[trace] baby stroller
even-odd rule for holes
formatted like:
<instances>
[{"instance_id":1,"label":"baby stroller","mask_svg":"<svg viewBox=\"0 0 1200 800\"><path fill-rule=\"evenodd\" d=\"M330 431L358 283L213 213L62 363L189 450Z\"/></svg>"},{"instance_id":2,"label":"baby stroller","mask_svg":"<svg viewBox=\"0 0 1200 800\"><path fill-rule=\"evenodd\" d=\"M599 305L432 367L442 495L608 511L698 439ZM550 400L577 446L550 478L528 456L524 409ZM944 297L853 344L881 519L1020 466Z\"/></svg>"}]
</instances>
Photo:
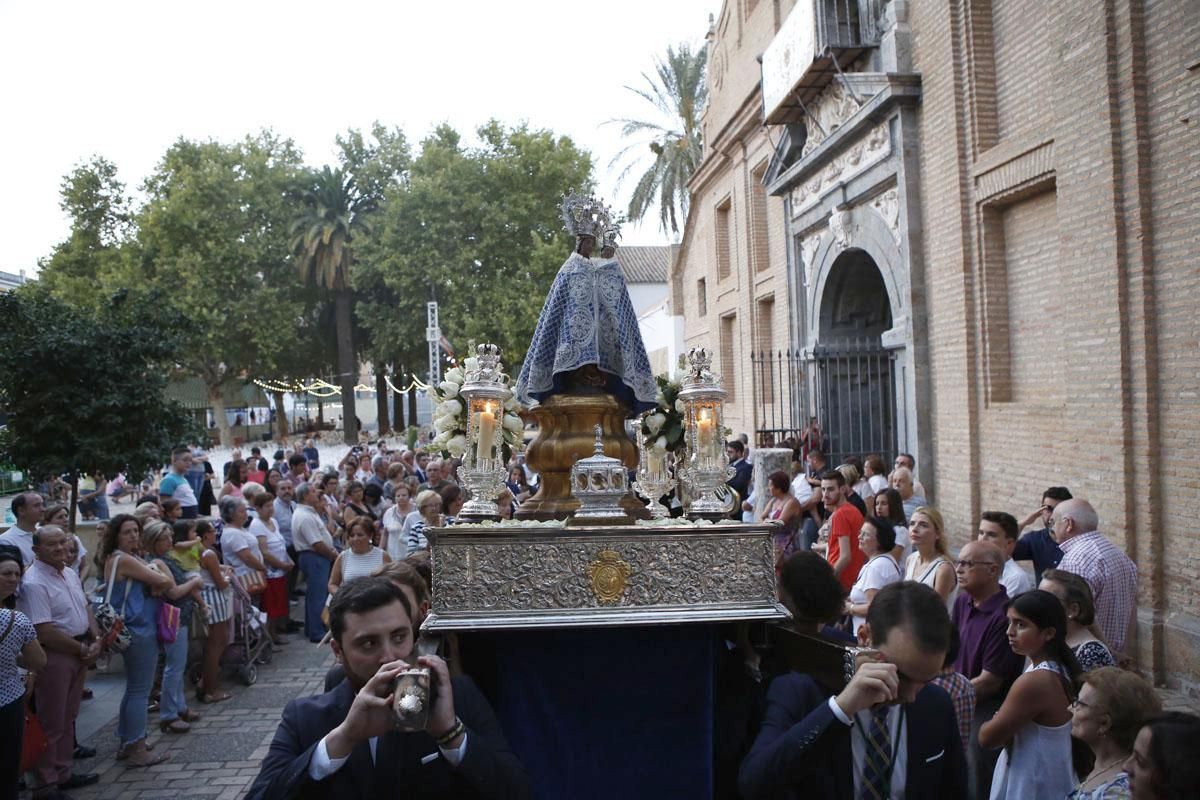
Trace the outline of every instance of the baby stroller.
<instances>
[{"instance_id":1,"label":"baby stroller","mask_svg":"<svg viewBox=\"0 0 1200 800\"><path fill-rule=\"evenodd\" d=\"M237 576L230 582L233 589L233 611L231 619L231 639L221 656L221 667L235 671L245 686L253 686L257 680L257 666L270 663L273 653L271 642L266 630L266 614L254 606L251 596ZM199 685L202 667L198 658L189 666L189 676L193 685Z\"/></svg>"},{"instance_id":2,"label":"baby stroller","mask_svg":"<svg viewBox=\"0 0 1200 800\"><path fill-rule=\"evenodd\" d=\"M266 630L267 615L253 605L251 596L239 578L235 577L232 583L234 591L234 608L232 622L232 639L222 658L222 665L236 668L240 679L248 687L257 681L257 664L269 664L272 658L272 645Z\"/></svg>"}]
</instances>

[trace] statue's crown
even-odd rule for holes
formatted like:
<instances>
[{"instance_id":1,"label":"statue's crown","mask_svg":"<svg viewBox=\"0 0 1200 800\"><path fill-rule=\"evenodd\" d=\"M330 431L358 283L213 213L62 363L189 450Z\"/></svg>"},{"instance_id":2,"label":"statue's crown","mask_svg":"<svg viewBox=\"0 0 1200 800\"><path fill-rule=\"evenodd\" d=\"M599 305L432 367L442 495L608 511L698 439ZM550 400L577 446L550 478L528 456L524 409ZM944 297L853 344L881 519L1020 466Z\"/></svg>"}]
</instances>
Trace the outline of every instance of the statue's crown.
<instances>
[{"instance_id":1,"label":"statue's crown","mask_svg":"<svg viewBox=\"0 0 1200 800\"><path fill-rule=\"evenodd\" d=\"M570 189L563 199L561 211L566 230L574 236L588 235L599 239L611 226L611 214L609 208L594 196L580 194Z\"/></svg>"},{"instance_id":2,"label":"statue's crown","mask_svg":"<svg viewBox=\"0 0 1200 800\"><path fill-rule=\"evenodd\" d=\"M617 223L612 223L608 229L604 231L602 241L602 247L617 247L617 241L621 236L620 225Z\"/></svg>"}]
</instances>

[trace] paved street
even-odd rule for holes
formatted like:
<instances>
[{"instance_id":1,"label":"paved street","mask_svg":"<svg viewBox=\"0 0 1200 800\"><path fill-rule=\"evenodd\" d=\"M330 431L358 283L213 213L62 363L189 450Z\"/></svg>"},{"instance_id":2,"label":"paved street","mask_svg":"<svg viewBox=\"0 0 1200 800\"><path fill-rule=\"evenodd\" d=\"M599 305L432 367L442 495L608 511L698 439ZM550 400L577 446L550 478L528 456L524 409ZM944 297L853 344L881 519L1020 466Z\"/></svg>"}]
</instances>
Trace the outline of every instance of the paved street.
<instances>
[{"instance_id":1,"label":"paved street","mask_svg":"<svg viewBox=\"0 0 1200 800\"><path fill-rule=\"evenodd\" d=\"M294 697L321 692L326 669L334 662L328 647L314 646L296 634L269 665L260 666L256 685L245 688L231 673L224 684L234 697L220 704L191 706L203 718L192 725L192 731L183 735L160 734L157 725L157 714L151 715L149 739L157 749L171 753L171 760L145 769L127 769L123 762L116 762L116 713L123 688L123 678L118 668L89 682L97 696L83 705L79 728L80 740L98 749L96 758L73 762L80 771L101 773L100 784L68 793L80 800L148 800L172 797L195 797L228 800L243 797L256 773L279 721L283 706Z\"/></svg>"}]
</instances>

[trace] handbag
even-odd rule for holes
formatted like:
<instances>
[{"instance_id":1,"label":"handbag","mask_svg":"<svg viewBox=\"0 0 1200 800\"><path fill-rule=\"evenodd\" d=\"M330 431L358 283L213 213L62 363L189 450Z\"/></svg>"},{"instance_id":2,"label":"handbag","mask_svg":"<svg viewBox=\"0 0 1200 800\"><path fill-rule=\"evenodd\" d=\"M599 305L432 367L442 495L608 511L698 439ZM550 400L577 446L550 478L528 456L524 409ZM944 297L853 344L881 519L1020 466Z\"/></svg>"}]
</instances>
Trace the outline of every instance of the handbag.
<instances>
[{"instance_id":1,"label":"handbag","mask_svg":"<svg viewBox=\"0 0 1200 800\"><path fill-rule=\"evenodd\" d=\"M101 634L100 640L103 650L123 652L129 647L132 641L132 633L125 627L124 614L132 579L128 579L121 610L117 612L111 604L111 596L114 586L121 553L118 552L114 559L111 577L107 582L104 600L95 608L94 615Z\"/></svg>"},{"instance_id":2,"label":"handbag","mask_svg":"<svg viewBox=\"0 0 1200 800\"><path fill-rule=\"evenodd\" d=\"M189 638L193 640L206 640L208 635L207 607L197 606L193 612L192 619L192 623L189 629Z\"/></svg>"},{"instance_id":3,"label":"handbag","mask_svg":"<svg viewBox=\"0 0 1200 800\"><path fill-rule=\"evenodd\" d=\"M252 571L239 577L244 589L250 594L258 594L263 592L266 587L266 578L265 573L257 570Z\"/></svg>"},{"instance_id":4,"label":"handbag","mask_svg":"<svg viewBox=\"0 0 1200 800\"><path fill-rule=\"evenodd\" d=\"M170 644L176 641L180 625L181 615L179 607L163 601L160 605L157 620L157 636L159 643Z\"/></svg>"},{"instance_id":5,"label":"handbag","mask_svg":"<svg viewBox=\"0 0 1200 800\"><path fill-rule=\"evenodd\" d=\"M24 710L24 729L20 759L20 772L24 773L34 769L41 755L46 751L48 744L44 731L36 715L30 708L27 701Z\"/></svg>"}]
</instances>

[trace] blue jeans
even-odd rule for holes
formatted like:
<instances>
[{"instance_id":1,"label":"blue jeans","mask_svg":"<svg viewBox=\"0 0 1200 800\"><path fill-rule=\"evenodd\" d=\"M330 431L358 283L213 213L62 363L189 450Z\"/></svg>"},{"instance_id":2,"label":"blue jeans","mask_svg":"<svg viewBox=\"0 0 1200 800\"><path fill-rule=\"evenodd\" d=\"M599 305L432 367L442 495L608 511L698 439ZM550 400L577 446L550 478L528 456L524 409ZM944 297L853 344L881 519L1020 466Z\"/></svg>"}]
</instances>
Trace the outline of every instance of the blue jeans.
<instances>
[{"instance_id":1,"label":"blue jeans","mask_svg":"<svg viewBox=\"0 0 1200 800\"><path fill-rule=\"evenodd\" d=\"M811 550L814 544L818 541L819 535L819 525L810 517L806 517L802 527L802 549L807 550Z\"/></svg>"},{"instance_id":2,"label":"blue jeans","mask_svg":"<svg viewBox=\"0 0 1200 800\"><path fill-rule=\"evenodd\" d=\"M175 642L162 645L165 659L161 688L160 705L160 720L165 722L177 719L188 708L184 693L184 681L188 652L188 627L180 625Z\"/></svg>"},{"instance_id":3,"label":"blue jeans","mask_svg":"<svg viewBox=\"0 0 1200 800\"><path fill-rule=\"evenodd\" d=\"M328 584L331 572L332 564L328 559L312 551L302 551L299 555L299 567L305 576L307 586L305 596L305 635L310 641L317 642L324 636L326 629L321 619L321 613L324 608L328 592Z\"/></svg>"},{"instance_id":4,"label":"blue jeans","mask_svg":"<svg viewBox=\"0 0 1200 800\"><path fill-rule=\"evenodd\" d=\"M126 676L126 689L119 708L117 735L122 746L141 740L146 734L148 700L156 669L159 646L155 633L148 636L134 636L129 648L123 654L124 669Z\"/></svg>"}]
</instances>

